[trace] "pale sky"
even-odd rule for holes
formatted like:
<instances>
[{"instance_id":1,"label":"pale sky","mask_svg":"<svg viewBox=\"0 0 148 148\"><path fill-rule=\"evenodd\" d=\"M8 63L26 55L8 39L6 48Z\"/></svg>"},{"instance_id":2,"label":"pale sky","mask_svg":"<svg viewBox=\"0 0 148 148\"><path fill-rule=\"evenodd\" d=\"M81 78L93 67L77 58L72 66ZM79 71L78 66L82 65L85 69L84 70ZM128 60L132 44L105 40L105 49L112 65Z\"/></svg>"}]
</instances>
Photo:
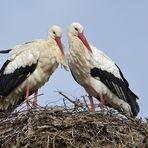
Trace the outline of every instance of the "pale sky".
<instances>
[{"instance_id":1,"label":"pale sky","mask_svg":"<svg viewBox=\"0 0 148 148\"><path fill-rule=\"evenodd\" d=\"M139 116L144 117L148 117L148 107L147 109L148 101L147 95L148 83L148 62L147 58L148 52L148 0L111 0L113 1L105 0L93 0L89 1L83 0L45 0L12 0L14 1L6 0L0 3L0 50L12 48L16 45L19 44L36 39L43 39L47 37L47 31L52 25L57 24L63 28L63 36L62 40L66 49L65 51L68 51L67 34L68 26L73 22L79 22L85 27L85 35L89 42L106 53L111 58L112 58L121 69L125 77L128 81L132 90L139 96L139 102L141 111ZM39 97L39 105L45 105L51 102L61 99L61 101L51 105L58 105L63 102L60 96L55 92L57 89L70 94L76 97L86 94L85 90L74 81L70 73L59 67L51 77L48 83L39 90L40 93L44 93L45 96ZM5 61L10 55L0 55L0 67Z\"/></svg>"}]
</instances>

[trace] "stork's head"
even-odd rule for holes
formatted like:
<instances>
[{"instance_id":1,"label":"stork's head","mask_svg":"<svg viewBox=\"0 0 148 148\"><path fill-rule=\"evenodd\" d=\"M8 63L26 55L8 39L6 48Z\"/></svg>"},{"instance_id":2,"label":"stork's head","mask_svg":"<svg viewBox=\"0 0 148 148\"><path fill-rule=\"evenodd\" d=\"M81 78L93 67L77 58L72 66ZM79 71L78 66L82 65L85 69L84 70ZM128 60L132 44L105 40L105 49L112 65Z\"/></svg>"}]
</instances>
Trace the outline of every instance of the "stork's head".
<instances>
[{"instance_id":1,"label":"stork's head","mask_svg":"<svg viewBox=\"0 0 148 148\"><path fill-rule=\"evenodd\" d=\"M87 40L84 35L84 30L83 26L79 23L72 23L69 28L69 33L73 35L74 36L78 37L90 52L92 52L92 50Z\"/></svg>"},{"instance_id":2,"label":"stork's head","mask_svg":"<svg viewBox=\"0 0 148 148\"><path fill-rule=\"evenodd\" d=\"M61 27L57 26L58 25L54 25L49 29L48 34L48 38L51 38L55 40L61 51L64 56L64 49L63 45L61 41L62 34L62 30Z\"/></svg>"}]
</instances>

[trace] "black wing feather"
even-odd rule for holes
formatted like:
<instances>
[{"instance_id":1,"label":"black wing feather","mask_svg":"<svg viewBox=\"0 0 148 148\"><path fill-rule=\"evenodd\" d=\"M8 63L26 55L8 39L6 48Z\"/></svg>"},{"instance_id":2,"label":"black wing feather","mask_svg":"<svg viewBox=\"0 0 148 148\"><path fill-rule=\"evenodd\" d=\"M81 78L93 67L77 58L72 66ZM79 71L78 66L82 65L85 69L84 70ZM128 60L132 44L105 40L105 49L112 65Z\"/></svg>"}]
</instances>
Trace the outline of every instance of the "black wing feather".
<instances>
[{"instance_id":1,"label":"black wing feather","mask_svg":"<svg viewBox=\"0 0 148 148\"><path fill-rule=\"evenodd\" d=\"M118 69L121 76L125 83L128 88L129 86L129 85L128 81L124 78L123 74L117 64L115 64Z\"/></svg>"},{"instance_id":2,"label":"black wing feather","mask_svg":"<svg viewBox=\"0 0 148 148\"><path fill-rule=\"evenodd\" d=\"M9 64L10 60L7 60L3 65L0 71L0 78L3 73L7 65Z\"/></svg>"},{"instance_id":3,"label":"black wing feather","mask_svg":"<svg viewBox=\"0 0 148 148\"><path fill-rule=\"evenodd\" d=\"M27 78L28 74L32 73L36 68L37 64L37 63L35 64L30 65L32 66L20 67L20 68L15 70L13 73L9 74L4 74L4 71L7 66L8 65L10 61L8 60L7 60L2 67L0 73L0 96L6 97L8 95L18 86Z\"/></svg>"},{"instance_id":4,"label":"black wing feather","mask_svg":"<svg viewBox=\"0 0 148 148\"><path fill-rule=\"evenodd\" d=\"M126 102L131 106L131 109L133 113L133 116L137 116L138 113L140 109L139 110L139 106L137 102L136 103L136 99L138 99L138 97L130 90L129 85L126 79L124 78L122 73L120 69L118 67L121 77L123 78L121 79L120 79L115 76L111 73L106 71L99 68L98 68L94 67L96 68L91 69L90 73L92 77L99 77L100 79L110 90L112 92L118 96L118 98L122 99Z\"/></svg>"},{"instance_id":5,"label":"black wing feather","mask_svg":"<svg viewBox=\"0 0 148 148\"><path fill-rule=\"evenodd\" d=\"M103 83L115 94L120 98L126 101L125 98L125 97L127 94L127 83L126 83L120 79L116 77L112 74L104 70L102 70L98 68L94 68L92 69L91 70L91 74L93 77L97 77L98 76ZM122 90L124 93L124 94L121 92Z\"/></svg>"},{"instance_id":6,"label":"black wing feather","mask_svg":"<svg viewBox=\"0 0 148 148\"><path fill-rule=\"evenodd\" d=\"M9 49L5 50L0 50L0 53L3 54L8 53L13 49Z\"/></svg>"}]
</instances>

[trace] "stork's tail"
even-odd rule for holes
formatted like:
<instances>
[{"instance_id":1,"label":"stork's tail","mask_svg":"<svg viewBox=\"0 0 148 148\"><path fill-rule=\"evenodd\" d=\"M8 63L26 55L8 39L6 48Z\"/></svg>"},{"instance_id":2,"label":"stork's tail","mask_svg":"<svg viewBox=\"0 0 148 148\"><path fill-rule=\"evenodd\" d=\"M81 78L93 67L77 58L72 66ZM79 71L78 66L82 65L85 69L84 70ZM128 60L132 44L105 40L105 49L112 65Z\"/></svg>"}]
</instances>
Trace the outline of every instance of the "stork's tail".
<instances>
[{"instance_id":1,"label":"stork's tail","mask_svg":"<svg viewBox=\"0 0 148 148\"><path fill-rule=\"evenodd\" d=\"M139 98L137 97L129 88L128 93L127 103L130 105L133 116L134 117L136 117L138 114L140 110L140 108L136 100Z\"/></svg>"}]
</instances>

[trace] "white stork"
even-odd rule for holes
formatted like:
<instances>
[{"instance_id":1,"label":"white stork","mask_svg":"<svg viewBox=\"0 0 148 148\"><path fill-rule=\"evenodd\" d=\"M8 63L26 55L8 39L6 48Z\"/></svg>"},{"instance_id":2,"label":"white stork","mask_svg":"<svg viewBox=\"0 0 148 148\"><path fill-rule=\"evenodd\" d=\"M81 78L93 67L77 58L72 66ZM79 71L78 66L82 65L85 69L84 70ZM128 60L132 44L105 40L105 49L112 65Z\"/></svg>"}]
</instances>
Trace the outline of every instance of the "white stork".
<instances>
[{"instance_id":1,"label":"white stork","mask_svg":"<svg viewBox=\"0 0 148 148\"><path fill-rule=\"evenodd\" d=\"M6 112L10 112L12 111L21 103L26 99L27 104L27 108L29 111L29 96L34 93L34 99L33 103L35 109L37 105L37 97L38 89L46 83L52 74L58 66L60 62L60 64L64 65L65 69L67 66L66 61L64 53L64 49L63 45L61 41L62 31L60 27L55 25L49 29L48 34L48 38L45 40L36 40L20 45L15 46L13 49L5 50L7 52L2 52L0 53L5 53L10 52L11 55L9 60L6 61L2 67L0 71L0 111Z\"/></svg>"},{"instance_id":2,"label":"white stork","mask_svg":"<svg viewBox=\"0 0 148 148\"><path fill-rule=\"evenodd\" d=\"M83 26L79 23L72 23L69 28L68 37L70 52L69 56L68 57L68 61L71 72L74 78L77 82L78 83L85 88L86 92L89 94L90 98L91 107L91 111L94 111L94 107L93 100L92 96L96 97L101 103L101 108L103 111L103 104L114 108L122 112L127 116L137 116L137 115L139 111L139 106L135 99L139 98L130 90L129 85L127 81L124 77L121 71L117 65L105 54L101 51L90 44L86 39L84 35L84 31Z\"/></svg>"}]
</instances>

